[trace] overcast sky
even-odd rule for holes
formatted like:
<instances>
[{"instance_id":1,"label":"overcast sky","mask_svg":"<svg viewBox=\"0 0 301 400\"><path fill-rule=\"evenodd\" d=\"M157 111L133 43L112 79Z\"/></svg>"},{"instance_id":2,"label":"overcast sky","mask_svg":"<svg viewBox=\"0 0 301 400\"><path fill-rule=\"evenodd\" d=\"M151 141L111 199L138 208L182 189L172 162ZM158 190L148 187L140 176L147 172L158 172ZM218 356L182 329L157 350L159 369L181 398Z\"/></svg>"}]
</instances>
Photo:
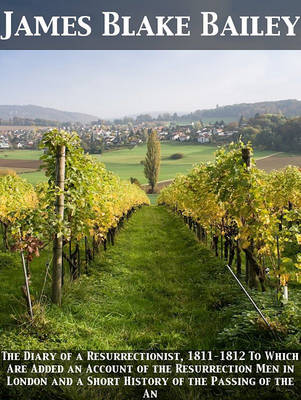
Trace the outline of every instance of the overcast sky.
<instances>
[{"instance_id":1,"label":"overcast sky","mask_svg":"<svg viewBox=\"0 0 301 400\"><path fill-rule=\"evenodd\" d=\"M243 102L301 98L301 51L0 51L0 104L31 104L56 108L62 110L88 113L104 118L110 118L146 112L166 111L189 112L194 110Z\"/></svg>"}]
</instances>

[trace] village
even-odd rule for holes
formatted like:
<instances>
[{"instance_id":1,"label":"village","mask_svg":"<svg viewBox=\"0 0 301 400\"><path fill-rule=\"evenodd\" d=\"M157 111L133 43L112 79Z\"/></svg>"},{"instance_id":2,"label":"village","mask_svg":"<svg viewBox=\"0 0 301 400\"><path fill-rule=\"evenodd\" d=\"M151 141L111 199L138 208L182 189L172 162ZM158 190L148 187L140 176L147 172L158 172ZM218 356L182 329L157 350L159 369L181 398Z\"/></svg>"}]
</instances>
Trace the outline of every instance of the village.
<instances>
[{"instance_id":1,"label":"village","mask_svg":"<svg viewBox=\"0 0 301 400\"><path fill-rule=\"evenodd\" d=\"M201 144L212 143L225 143L231 140L232 136L239 133L238 124L234 122L227 125L222 121L205 124L200 121L189 123L181 123L165 121L148 121L138 122L118 123L107 121L97 121L90 124L71 123L61 124L53 123L49 122L49 126L23 125L24 126L12 125L0 125L0 149L38 149L41 140L45 132L56 127L69 131L76 131L81 138L82 146L86 152L93 153L101 153L106 150L125 147L132 147L146 142L149 128L157 130L160 141L170 142L180 142Z\"/></svg>"}]
</instances>

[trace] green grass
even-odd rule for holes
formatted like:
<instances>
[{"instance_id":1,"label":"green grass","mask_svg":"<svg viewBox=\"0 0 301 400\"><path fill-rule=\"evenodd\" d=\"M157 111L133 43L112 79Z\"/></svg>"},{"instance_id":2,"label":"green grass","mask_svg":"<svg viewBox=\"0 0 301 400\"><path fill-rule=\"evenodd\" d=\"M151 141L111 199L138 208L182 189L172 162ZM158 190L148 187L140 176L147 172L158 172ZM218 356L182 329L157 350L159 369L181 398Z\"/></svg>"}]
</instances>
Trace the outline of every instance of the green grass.
<instances>
[{"instance_id":1,"label":"green grass","mask_svg":"<svg viewBox=\"0 0 301 400\"><path fill-rule=\"evenodd\" d=\"M279 157L283 158L290 157L300 157L300 153L291 153L281 152L276 156Z\"/></svg>"},{"instance_id":2,"label":"green grass","mask_svg":"<svg viewBox=\"0 0 301 400\"><path fill-rule=\"evenodd\" d=\"M21 288L24 284L24 278L20 256L16 253L13 253L14 264L9 267L3 268L0 269L0 277L1 281L0 285L1 289L0 310L0 333L2 328L9 328L15 326L14 320L11 316L16 316L22 314L25 306L22 295ZM42 286L42 282L44 278L45 265L49 257L49 253L44 251L39 258L37 258L31 263L32 283L32 293L35 299L38 299L40 294L40 290Z\"/></svg>"},{"instance_id":3,"label":"green grass","mask_svg":"<svg viewBox=\"0 0 301 400\"><path fill-rule=\"evenodd\" d=\"M48 305L44 323L40 323L35 327L23 328L21 334L9 315L13 313L20 314L22 310L20 287L23 281L21 270L11 270L4 269L0 271L1 310L5 310L1 316L1 322L4 332L0 337L3 348L28 348L43 349L49 348L82 349L166 349L211 348L215 346L216 335L225 325L228 318L227 313L221 313L212 306L212 294L227 289L231 298L237 292L236 288L230 285L223 268L209 250L199 245L194 236L178 217L174 216L163 207L145 207L134 215L118 235L116 245L100 256L95 263L91 276L83 276L71 286L66 284L62 309ZM37 299L43 278L47 254L43 254L42 260L36 259L32 266L33 286L33 295Z\"/></svg>"},{"instance_id":4,"label":"green grass","mask_svg":"<svg viewBox=\"0 0 301 400\"><path fill-rule=\"evenodd\" d=\"M179 173L187 174L194 164L202 161L204 162L213 160L216 147L208 145L189 144L177 143L161 143L161 163L159 181L171 179L175 177ZM143 171L143 166L139 162L145 158L146 150L146 145L140 145L131 150L127 149L108 152L95 157L99 160L105 163L106 167L110 170L116 173L123 179L129 179L129 177L135 177L142 183L147 183ZM184 157L178 160L170 160L169 157L175 153L183 153ZM270 154L273 152L265 151L255 152L255 157L262 157Z\"/></svg>"},{"instance_id":5,"label":"green grass","mask_svg":"<svg viewBox=\"0 0 301 400\"><path fill-rule=\"evenodd\" d=\"M195 163L210 161L214 159L215 146L194 144L172 143L168 143L161 143L161 165L159 179L160 181L174 178L179 173L187 173ZM95 155L94 157L105 164L108 169L116 173L123 179L128 179L135 176L141 183L147 183L143 170L143 166L139 162L145 158L146 150L146 145L141 145L131 149L125 149L106 152L101 155ZM32 159L38 159L42 152L33 150L13 150L11 151L0 152L0 158L23 159L31 160ZM40 171L21 174L31 183L35 184L45 180L44 174ZM263 157L273 153L269 151L255 151L255 158ZM175 153L183 153L184 157L178 160L170 160L169 157Z\"/></svg>"},{"instance_id":6,"label":"green grass","mask_svg":"<svg viewBox=\"0 0 301 400\"><path fill-rule=\"evenodd\" d=\"M156 205L157 203L157 199L159 195L160 194L148 194L149 199L151 203L151 205Z\"/></svg>"},{"instance_id":7,"label":"green grass","mask_svg":"<svg viewBox=\"0 0 301 400\"><path fill-rule=\"evenodd\" d=\"M161 163L159 180L166 180L175 177L177 173L185 173L189 171L194 163L201 161L207 161L212 160L215 147L211 146L192 145L176 143L161 143ZM106 167L119 175L123 179L127 179L132 176L137 178L142 184L147 182L144 176L143 167L139 162L145 158L146 150L146 145L141 145L130 150L126 149L104 153L104 154L95 157L105 163ZM169 158L173 153L183 153L184 157L178 160L170 160Z\"/></svg>"},{"instance_id":8,"label":"green grass","mask_svg":"<svg viewBox=\"0 0 301 400\"><path fill-rule=\"evenodd\" d=\"M202 118L202 122L206 125L209 124L213 124L217 121L222 121L222 120L227 124L231 122L238 122L238 120L234 117L204 117L206 118Z\"/></svg>"},{"instance_id":9,"label":"green grass","mask_svg":"<svg viewBox=\"0 0 301 400\"><path fill-rule=\"evenodd\" d=\"M46 181L46 177L44 172L39 170L40 171L28 172L20 174L24 179L28 180L31 184L35 185L42 182Z\"/></svg>"},{"instance_id":10,"label":"green grass","mask_svg":"<svg viewBox=\"0 0 301 400\"><path fill-rule=\"evenodd\" d=\"M21 150L0 150L0 158L3 159L11 159L30 160L38 160L40 156L44 153L40 150L23 150L19 149Z\"/></svg>"},{"instance_id":11,"label":"green grass","mask_svg":"<svg viewBox=\"0 0 301 400\"><path fill-rule=\"evenodd\" d=\"M247 350L251 339L248 329L253 324L247 319L245 327L240 331L239 319L232 321L234 311L247 313L253 308L243 296L222 264L209 249L197 242L194 235L180 219L165 208L151 206L137 211L118 234L115 246L98 256L88 276L84 275L70 286L66 274L62 308L45 304L45 312L38 313L33 324L24 323L25 305L21 298L20 286L23 282L21 268L3 267L0 271L0 349L23 350L118 350L163 350L212 349L219 348L218 334L224 330L230 338L222 349L233 349L231 331L237 329L247 343ZM54 398L79 400L90 399L106 400L111 399L142 399L143 389L135 387L83 387L25 387L7 388L3 399L50 399ZM253 388L223 389L204 387L173 387L160 388L161 400L180 399L210 399L218 397L227 400L241 399L242 390L245 400L257 398L268 399L273 398L268 388L254 388L257 397L247 396ZM45 263L50 257L45 251L41 258L34 261L32 267L32 294L37 299L44 276ZM23 324L18 326L10 314L14 314ZM4 374L0 373L0 393ZM49 280L46 292L50 293ZM291 400L299 398L291 394ZM266 396L262 397L262 390Z\"/></svg>"}]
</instances>

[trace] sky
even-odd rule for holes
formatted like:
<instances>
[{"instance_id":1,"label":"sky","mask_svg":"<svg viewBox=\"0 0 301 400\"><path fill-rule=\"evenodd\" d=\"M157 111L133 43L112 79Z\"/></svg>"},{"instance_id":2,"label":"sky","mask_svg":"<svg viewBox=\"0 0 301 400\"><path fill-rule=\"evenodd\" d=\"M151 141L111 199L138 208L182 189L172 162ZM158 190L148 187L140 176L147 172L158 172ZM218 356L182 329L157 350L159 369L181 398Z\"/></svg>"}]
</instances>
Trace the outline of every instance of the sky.
<instances>
[{"instance_id":1,"label":"sky","mask_svg":"<svg viewBox=\"0 0 301 400\"><path fill-rule=\"evenodd\" d=\"M31 104L55 108L66 111L81 112L91 114L101 118L113 118L151 112L189 112L201 109L238 103L301 98L301 51L0 51L0 104L19 105Z\"/></svg>"}]
</instances>

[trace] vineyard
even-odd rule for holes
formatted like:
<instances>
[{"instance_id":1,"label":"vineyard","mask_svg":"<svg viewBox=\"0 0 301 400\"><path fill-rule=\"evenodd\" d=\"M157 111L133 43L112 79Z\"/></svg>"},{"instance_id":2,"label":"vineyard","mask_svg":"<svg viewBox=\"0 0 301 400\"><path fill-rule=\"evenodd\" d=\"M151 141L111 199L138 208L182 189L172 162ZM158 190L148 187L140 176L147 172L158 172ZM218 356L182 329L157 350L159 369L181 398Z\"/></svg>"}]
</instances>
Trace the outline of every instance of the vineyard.
<instances>
[{"instance_id":1,"label":"vineyard","mask_svg":"<svg viewBox=\"0 0 301 400\"><path fill-rule=\"evenodd\" d=\"M299 229L301 216L300 212L301 202L301 173L299 168L291 167L268 174L256 168L252 156L252 148L240 143L230 145L228 149L222 148L217 151L215 162L197 165L187 176L178 176L173 183L162 191L158 201L162 204L169 206L172 210L181 215L190 228L194 229L199 239L212 245L215 253L231 267L235 263L236 273L239 278L242 274L242 260L245 259L245 280L250 288L260 288L264 293L267 284L274 286L279 304L287 302L288 298L288 281L296 282L300 281L301 257L300 250L301 238Z\"/></svg>"},{"instance_id":2,"label":"vineyard","mask_svg":"<svg viewBox=\"0 0 301 400\"><path fill-rule=\"evenodd\" d=\"M45 292L51 283L51 302L62 305L62 288L65 281L75 281L82 273L89 274L89 266L93 263L101 248L106 252L108 245L115 245L115 235L134 212L142 206L150 204L148 197L140 187L127 181L121 181L117 175L106 170L104 166L90 156L83 153L77 134L54 130L45 134L41 147L44 151L41 161L46 172L47 182L34 186L15 174L4 175L0 179L0 217L4 252L1 257L4 261L9 254L20 254L25 281L22 292L27 304L29 316L33 320L35 310L46 296ZM178 175L172 184L163 189L158 199L159 205L165 205L182 218L196 235L199 242L211 248L216 257L235 270L237 277L248 285L250 289L258 289L262 292L274 292L275 305L282 306L289 301L289 285L296 289L300 280L301 257L300 250L301 171L295 167L288 167L282 170L267 173L255 167L250 146L239 143L217 150L215 161L196 165L188 175ZM39 302L30 292L32 280L31 263L42 253L47 255L46 269L38 291Z\"/></svg>"},{"instance_id":3,"label":"vineyard","mask_svg":"<svg viewBox=\"0 0 301 400\"><path fill-rule=\"evenodd\" d=\"M82 151L76 134L56 130L44 135L42 158L48 181L34 186L14 174L0 177L0 217L2 228L2 241L0 257L0 336L2 349L80 349L127 350L145 349L155 351L169 349L271 349L292 350L300 348L300 235L301 174L298 168L292 167L268 174L256 168L252 159L252 148L241 143L217 150L215 162L196 165L188 175L180 175L159 194L158 205L149 206L149 199L139 186L120 179ZM13 398L16 392L25 398L50 398L54 392L39 388L23 387L17 392L6 390L5 398ZM261 309L268 323L268 329L225 266L230 266ZM84 388L60 388L60 398L86 399ZM107 398L103 388L95 387L91 392L91 398ZM230 390L228 399L241 398L241 391L234 398ZM293 399L298 391L297 386L290 391ZM195 398L192 388L187 398ZM0 372L0 389L4 377ZM244 388L244 394L248 395L249 388ZM174 398L181 395L175 390Z\"/></svg>"},{"instance_id":4,"label":"vineyard","mask_svg":"<svg viewBox=\"0 0 301 400\"><path fill-rule=\"evenodd\" d=\"M90 266L94 265L100 251L105 252L108 247L115 244L115 236L132 214L142 206L150 204L148 197L140 187L127 181L121 181L117 175L106 170L104 166L90 156L83 153L77 134L54 130L45 134L41 147L44 151L41 161L46 172L47 182L34 186L15 174L4 175L0 179L0 218L2 229L2 248L1 259L6 260L9 255L20 254L25 283L22 287L22 293L27 305L29 319L33 320L42 302L50 296L54 304L62 305L62 288L65 282L74 282L82 274L89 275ZM289 302L289 286L295 291L300 280L301 257L300 246L301 173L297 167L288 167L280 171L267 173L257 168L252 158L252 147L239 143L217 150L215 161L196 165L188 175L178 175L172 184L163 189L158 199L159 205L164 205L186 222L202 245L210 248L223 264L235 270L236 276L251 289L273 294L275 310ZM35 278L32 274L31 265L41 254L47 255L46 268L38 288L34 289L35 297L31 292L31 285ZM216 294L220 302L223 296Z\"/></svg>"},{"instance_id":5,"label":"vineyard","mask_svg":"<svg viewBox=\"0 0 301 400\"><path fill-rule=\"evenodd\" d=\"M65 275L69 270L69 276L72 281L79 277L82 267L87 274L89 265L101 245L106 249L107 242L114 244L116 231L121 227L125 219L129 218L134 211L144 204L150 204L146 194L137 186L125 181L121 181L117 176L105 169L103 165L83 153L78 136L74 133L55 130L45 135L42 146L45 150L42 160L46 171L48 182L40 184L35 187L17 175L11 174L0 177L0 218L2 226L3 244L6 251L20 251L24 270L25 284L22 289L28 305L31 317L33 317L32 297L30 293L31 273L30 264L42 249L52 244L54 253L49 261L41 296L50 270L52 270L52 299L54 303L61 304L61 293ZM84 248L82 258L80 253L82 246ZM68 270L64 266L64 260L68 265Z\"/></svg>"}]
</instances>

